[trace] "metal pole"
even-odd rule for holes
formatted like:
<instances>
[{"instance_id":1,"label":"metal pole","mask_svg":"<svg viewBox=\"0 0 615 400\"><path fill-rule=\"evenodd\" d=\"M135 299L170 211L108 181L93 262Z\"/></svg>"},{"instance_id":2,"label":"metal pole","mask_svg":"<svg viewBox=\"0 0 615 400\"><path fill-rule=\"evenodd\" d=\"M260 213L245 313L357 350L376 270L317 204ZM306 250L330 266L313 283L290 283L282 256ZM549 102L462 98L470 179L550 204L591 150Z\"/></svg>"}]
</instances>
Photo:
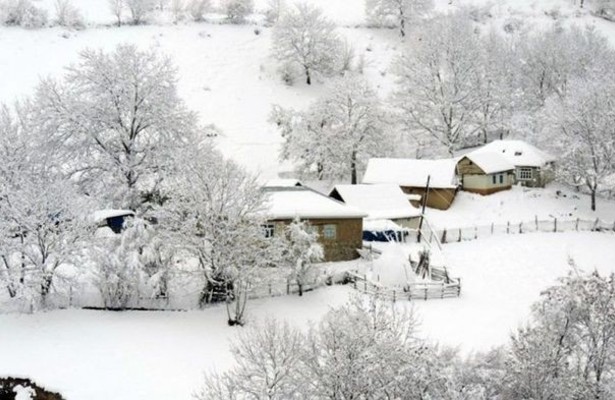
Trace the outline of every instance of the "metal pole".
<instances>
[{"instance_id":1,"label":"metal pole","mask_svg":"<svg viewBox=\"0 0 615 400\"><path fill-rule=\"evenodd\" d=\"M422 209L421 216L419 224L418 233L418 243L422 242L421 241L422 231L423 221L425 217L425 211L427 199L429 194L430 180L430 175L428 175L425 189L425 193L422 200Z\"/></svg>"}]
</instances>

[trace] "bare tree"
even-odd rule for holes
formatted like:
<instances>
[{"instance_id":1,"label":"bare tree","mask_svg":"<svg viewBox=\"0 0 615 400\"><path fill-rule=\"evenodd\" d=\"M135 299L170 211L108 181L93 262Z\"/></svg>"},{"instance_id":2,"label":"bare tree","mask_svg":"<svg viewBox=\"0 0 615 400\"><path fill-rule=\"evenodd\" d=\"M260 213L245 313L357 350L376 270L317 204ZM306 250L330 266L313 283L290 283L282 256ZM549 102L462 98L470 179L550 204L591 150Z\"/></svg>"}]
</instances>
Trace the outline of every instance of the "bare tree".
<instances>
[{"instance_id":1,"label":"bare tree","mask_svg":"<svg viewBox=\"0 0 615 400\"><path fill-rule=\"evenodd\" d=\"M228 20L232 23L239 24L244 22L246 17L254 12L254 4L253 0L224 0L224 10Z\"/></svg>"},{"instance_id":2,"label":"bare tree","mask_svg":"<svg viewBox=\"0 0 615 400\"><path fill-rule=\"evenodd\" d=\"M115 17L117 22L117 27L121 26L122 22L122 16L125 5L125 1L123 0L107 0L109 5L109 8L111 12Z\"/></svg>"}]
</instances>

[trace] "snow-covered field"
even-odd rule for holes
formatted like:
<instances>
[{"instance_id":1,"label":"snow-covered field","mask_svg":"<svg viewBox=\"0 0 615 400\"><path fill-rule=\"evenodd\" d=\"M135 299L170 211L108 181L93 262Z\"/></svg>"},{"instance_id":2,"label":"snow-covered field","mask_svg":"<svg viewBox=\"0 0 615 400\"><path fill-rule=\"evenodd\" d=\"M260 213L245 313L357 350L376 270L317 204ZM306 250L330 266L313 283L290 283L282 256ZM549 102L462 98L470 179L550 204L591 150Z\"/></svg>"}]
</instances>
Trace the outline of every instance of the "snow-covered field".
<instances>
[{"instance_id":1,"label":"snow-covered field","mask_svg":"<svg viewBox=\"0 0 615 400\"><path fill-rule=\"evenodd\" d=\"M603 221L611 223L615 222L615 201L597 198L597 211L591 211L589 196L556 184L550 184L545 189L515 186L510 190L500 192L485 196L462 191L458 193L451 207L445 211L427 208L426 213L431 224L435 227L442 229L447 229L495 224L530 222L536 218L547 221L556 218L560 220L572 220L577 218L592 220L599 218Z\"/></svg>"},{"instance_id":2,"label":"snow-covered field","mask_svg":"<svg viewBox=\"0 0 615 400\"><path fill-rule=\"evenodd\" d=\"M187 399L199 385L203 370L227 368L231 362L228 345L241 329L226 326L225 308L215 307L203 311L183 312L124 312L120 313L77 310L56 311L31 315L0 315L0 376L8 374L28 376L50 389L59 390L69 399ZM503 236L445 246L453 274L462 277L462 296L458 299L419 301L414 303L398 302L398 307L414 307L421 322L420 335L446 345L458 347L465 353L484 350L506 343L510 331L526 321L531 303L537 300L541 291L569 272L568 257L574 258L579 266L588 272L597 269L603 273L615 272L615 233L540 233L534 234ZM308 293L302 298L295 296L256 300L248 304L251 321L273 316L303 327L319 318L332 306L342 304L354 290L349 287L334 286Z\"/></svg>"}]
</instances>

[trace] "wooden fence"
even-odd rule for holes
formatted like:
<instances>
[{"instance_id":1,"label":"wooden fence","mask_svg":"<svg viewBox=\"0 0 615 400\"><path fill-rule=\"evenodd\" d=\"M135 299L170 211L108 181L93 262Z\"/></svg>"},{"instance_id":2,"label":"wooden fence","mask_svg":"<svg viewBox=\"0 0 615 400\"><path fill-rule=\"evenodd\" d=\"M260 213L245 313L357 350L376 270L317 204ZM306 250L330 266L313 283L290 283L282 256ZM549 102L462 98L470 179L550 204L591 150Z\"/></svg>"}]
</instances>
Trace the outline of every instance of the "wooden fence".
<instances>
[{"instance_id":1,"label":"wooden fence","mask_svg":"<svg viewBox=\"0 0 615 400\"><path fill-rule=\"evenodd\" d=\"M455 298L460 296L461 290L461 278L448 278L448 283L444 280L440 281L415 283L409 284L402 288L394 288L385 286L367 279L365 275L361 275L351 272L347 272L348 279L355 289L365 293L395 302L399 300L423 300L434 299Z\"/></svg>"},{"instance_id":2,"label":"wooden fence","mask_svg":"<svg viewBox=\"0 0 615 400\"><path fill-rule=\"evenodd\" d=\"M539 232L568 232L583 231L587 232L594 231L615 231L615 222L606 222L599 219L592 220L576 218L577 219L555 218L547 220L540 220L536 217L534 220L524 221L509 221L505 223L495 223L462 227L449 228L443 229L435 229L428 225L421 234L421 238L433 248L434 244L438 246L442 244L472 240L496 235L509 234L519 234ZM407 242L417 242L419 236L417 232L411 232L406 239Z\"/></svg>"}]
</instances>

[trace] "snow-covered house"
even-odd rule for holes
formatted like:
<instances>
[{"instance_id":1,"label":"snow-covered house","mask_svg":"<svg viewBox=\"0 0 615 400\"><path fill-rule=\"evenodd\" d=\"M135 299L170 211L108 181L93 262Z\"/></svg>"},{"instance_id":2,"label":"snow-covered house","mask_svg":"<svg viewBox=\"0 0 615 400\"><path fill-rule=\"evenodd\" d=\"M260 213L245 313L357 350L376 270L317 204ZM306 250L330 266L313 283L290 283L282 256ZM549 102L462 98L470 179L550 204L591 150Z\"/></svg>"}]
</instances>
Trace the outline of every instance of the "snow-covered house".
<instances>
[{"instance_id":1,"label":"snow-covered house","mask_svg":"<svg viewBox=\"0 0 615 400\"><path fill-rule=\"evenodd\" d=\"M516 183L531 187L543 187L554 179L555 175L554 171L556 158L549 154L524 141L518 140L496 140L474 151L469 154L492 153L497 153L501 155L510 163L515 167L515 174L514 179Z\"/></svg>"},{"instance_id":2,"label":"snow-covered house","mask_svg":"<svg viewBox=\"0 0 615 400\"><path fill-rule=\"evenodd\" d=\"M460 181L462 190L481 194L485 195L501 191L510 189L514 181L515 166L498 153L490 152L469 153L462 157L457 164L457 171Z\"/></svg>"},{"instance_id":3,"label":"snow-covered house","mask_svg":"<svg viewBox=\"0 0 615 400\"><path fill-rule=\"evenodd\" d=\"M346 204L366 212L367 216L364 225L379 220L390 220L403 228L418 228L421 214L420 209L411 204L399 186L394 184L376 184L370 185L366 184L350 185L336 185L330 193L329 196Z\"/></svg>"},{"instance_id":4,"label":"snow-covered house","mask_svg":"<svg viewBox=\"0 0 615 400\"><path fill-rule=\"evenodd\" d=\"M394 184L399 186L403 192L416 199L416 195L421 195L421 200L426 196L426 206L444 210L450 207L456 195L458 184L456 173L456 159L438 159L434 160L412 159L372 158L368 163L362 182L366 184ZM429 192L426 192L427 178L430 177Z\"/></svg>"},{"instance_id":5,"label":"snow-covered house","mask_svg":"<svg viewBox=\"0 0 615 400\"><path fill-rule=\"evenodd\" d=\"M264 227L266 235L271 236L283 234L285 227L296 218L306 221L319 232L319 242L323 245L325 261L341 261L354 259L359 256L357 250L362 247L363 218L368 215L364 212L303 186L293 186L271 187L263 187L266 194L266 211L267 223Z\"/></svg>"}]
</instances>

